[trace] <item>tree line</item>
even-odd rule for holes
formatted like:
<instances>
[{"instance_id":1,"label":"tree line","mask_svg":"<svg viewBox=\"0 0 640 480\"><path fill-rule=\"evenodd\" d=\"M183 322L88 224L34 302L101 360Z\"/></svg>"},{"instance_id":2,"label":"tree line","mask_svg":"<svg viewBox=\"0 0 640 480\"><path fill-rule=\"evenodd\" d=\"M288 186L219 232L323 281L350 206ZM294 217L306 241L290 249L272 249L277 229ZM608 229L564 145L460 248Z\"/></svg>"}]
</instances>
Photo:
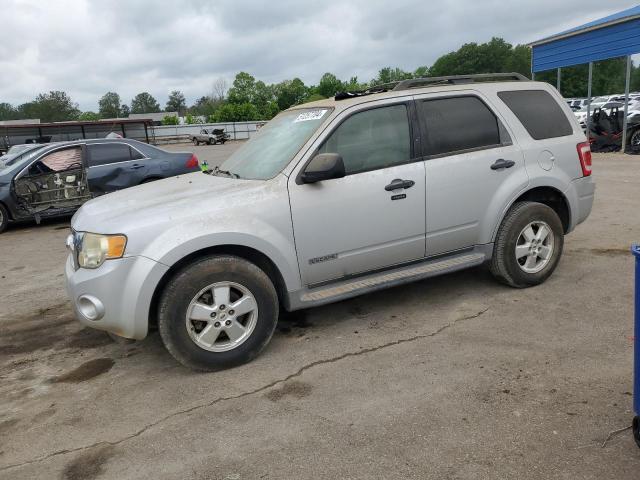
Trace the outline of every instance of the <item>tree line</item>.
<instances>
[{"instance_id":1,"label":"tree line","mask_svg":"<svg viewBox=\"0 0 640 480\"><path fill-rule=\"evenodd\" d=\"M187 123L197 123L203 118L210 122L269 120L280 111L299 104L330 97L341 91L353 91L395 81L414 78L483 73L518 72L530 78L531 49L523 45L514 46L500 38L492 38L490 42L465 44L457 50L441 56L430 66L420 66L410 72L397 67L383 67L372 80L362 82L355 76L343 81L331 73L325 73L316 85L306 85L299 77L273 84L267 84L246 72L238 73L229 89L224 78L214 81L209 93L198 98L193 105L188 106L183 91L171 91L163 109L159 103L149 92L142 92L136 95L129 104L123 103L119 93L107 92L99 99L97 112L81 110L66 92L54 91L40 94L32 101L16 106L0 101L0 120L37 118L44 122L76 120L92 120L128 117L132 113L177 112L179 116L186 116ZM624 92L625 58L619 58L595 63L592 94L596 96ZM562 68L561 81L561 93L566 97L585 97L587 93L587 65ZM556 70L536 74L536 79L556 85ZM640 67L632 67L631 91L640 90ZM177 123L177 117L164 117L167 124Z\"/></svg>"}]
</instances>

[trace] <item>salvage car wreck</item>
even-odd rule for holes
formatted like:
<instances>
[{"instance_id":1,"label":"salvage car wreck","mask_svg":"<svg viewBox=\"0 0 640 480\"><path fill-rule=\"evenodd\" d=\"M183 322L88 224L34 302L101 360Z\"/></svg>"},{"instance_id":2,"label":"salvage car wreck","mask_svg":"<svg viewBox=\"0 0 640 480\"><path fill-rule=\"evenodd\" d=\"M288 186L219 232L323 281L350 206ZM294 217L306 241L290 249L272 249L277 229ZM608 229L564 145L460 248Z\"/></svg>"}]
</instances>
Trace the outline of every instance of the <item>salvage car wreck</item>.
<instances>
[{"instance_id":1,"label":"salvage car wreck","mask_svg":"<svg viewBox=\"0 0 640 480\"><path fill-rule=\"evenodd\" d=\"M43 218L73 213L86 201L97 196L144 183L198 170L199 164L197 157L191 153L170 152L133 140L121 139L97 139L39 145L13 156L0 157L0 232L4 231L10 221L34 219L38 222Z\"/></svg>"}]
</instances>

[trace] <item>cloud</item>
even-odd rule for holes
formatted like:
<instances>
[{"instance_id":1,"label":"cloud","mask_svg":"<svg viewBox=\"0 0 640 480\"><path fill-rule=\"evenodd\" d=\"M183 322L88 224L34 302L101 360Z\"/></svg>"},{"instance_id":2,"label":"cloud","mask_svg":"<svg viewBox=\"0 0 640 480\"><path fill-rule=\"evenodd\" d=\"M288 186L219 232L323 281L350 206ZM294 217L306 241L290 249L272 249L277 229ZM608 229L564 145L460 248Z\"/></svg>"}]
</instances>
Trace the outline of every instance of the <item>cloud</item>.
<instances>
[{"instance_id":1,"label":"cloud","mask_svg":"<svg viewBox=\"0 0 640 480\"><path fill-rule=\"evenodd\" d=\"M497 35L512 43L525 43L628 7L628 1L610 0L604 3L591 0L556 1L452 0L436 3L419 0L319 0L243 1L239 0L160 2L137 0L57 0L53 3L34 0L3 0L3 40L0 44L0 100L18 104L32 100L38 93L55 89L67 91L83 110L96 110L99 97L108 91L117 91L127 104L136 93L149 90L163 105L171 89L183 90L189 103L210 92L214 80L223 76L230 84L236 72L245 71L268 83L298 77L308 84L316 83L324 72L329 71L344 79L354 75L368 81L383 66L397 66L410 70L433 63L440 55L456 49L465 42L484 42Z\"/></svg>"}]
</instances>

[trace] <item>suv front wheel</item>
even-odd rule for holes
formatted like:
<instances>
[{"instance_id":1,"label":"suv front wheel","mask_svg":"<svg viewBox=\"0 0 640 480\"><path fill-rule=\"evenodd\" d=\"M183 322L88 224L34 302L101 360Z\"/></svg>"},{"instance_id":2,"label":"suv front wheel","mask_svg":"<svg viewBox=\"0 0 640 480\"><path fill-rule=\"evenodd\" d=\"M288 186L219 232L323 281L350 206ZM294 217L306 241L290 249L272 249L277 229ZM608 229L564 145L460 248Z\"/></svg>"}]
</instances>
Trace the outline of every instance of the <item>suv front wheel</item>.
<instances>
[{"instance_id":1,"label":"suv front wheel","mask_svg":"<svg viewBox=\"0 0 640 480\"><path fill-rule=\"evenodd\" d=\"M268 276L254 264L236 256L216 255L199 259L182 270L170 280L162 294L158 310L158 328L165 347L183 365L196 370L211 371L243 364L255 358L271 339L276 326L279 308L276 291Z\"/></svg>"},{"instance_id":2,"label":"suv front wheel","mask_svg":"<svg viewBox=\"0 0 640 480\"><path fill-rule=\"evenodd\" d=\"M508 212L499 228L494 247L493 255L490 265L491 272L498 280L512 287L521 288L541 284L553 273L560 259L563 249L564 233L561 221L556 212L546 205L535 202L518 202Z\"/></svg>"}]
</instances>

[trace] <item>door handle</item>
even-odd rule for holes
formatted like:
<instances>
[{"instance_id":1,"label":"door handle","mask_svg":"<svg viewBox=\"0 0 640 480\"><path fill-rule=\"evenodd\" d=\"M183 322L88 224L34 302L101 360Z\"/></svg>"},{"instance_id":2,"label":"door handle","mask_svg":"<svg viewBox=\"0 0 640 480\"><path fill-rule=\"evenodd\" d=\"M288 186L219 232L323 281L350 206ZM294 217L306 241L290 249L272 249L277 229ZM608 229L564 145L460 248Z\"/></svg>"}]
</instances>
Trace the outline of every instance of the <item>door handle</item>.
<instances>
[{"instance_id":1,"label":"door handle","mask_svg":"<svg viewBox=\"0 0 640 480\"><path fill-rule=\"evenodd\" d=\"M496 162L492 164L490 168L493 170L499 170L513 167L515 164L515 162L511 160L498 159Z\"/></svg>"},{"instance_id":2,"label":"door handle","mask_svg":"<svg viewBox=\"0 0 640 480\"><path fill-rule=\"evenodd\" d=\"M411 180L395 179L392 182L384 187L386 191L391 191L399 189L407 189L412 187L415 183L415 182Z\"/></svg>"},{"instance_id":3,"label":"door handle","mask_svg":"<svg viewBox=\"0 0 640 480\"><path fill-rule=\"evenodd\" d=\"M129 168L132 169L139 169L144 167L143 165L135 164Z\"/></svg>"}]
</instances>

